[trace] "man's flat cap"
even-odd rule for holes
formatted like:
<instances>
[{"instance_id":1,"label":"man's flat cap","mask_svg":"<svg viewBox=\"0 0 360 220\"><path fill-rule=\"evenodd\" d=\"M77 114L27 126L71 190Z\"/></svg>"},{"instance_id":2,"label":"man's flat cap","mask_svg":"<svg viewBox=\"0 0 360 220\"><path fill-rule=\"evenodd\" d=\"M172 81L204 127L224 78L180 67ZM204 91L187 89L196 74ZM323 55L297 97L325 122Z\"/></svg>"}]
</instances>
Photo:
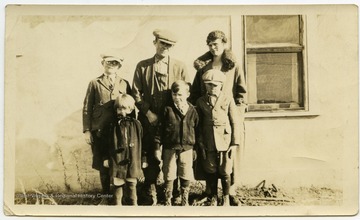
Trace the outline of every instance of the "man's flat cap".
<instances>
[{"instance_id":1,"label":"man's flat cap","mask_svg":"<svg viewBox=\"0 0 360 220\"><path fill-rule=\"evenodd\" d=\"M177 41L177 38L174 33L173 33L168 30L161 29L157 29L153 31L153 35L158 39L163 42L174 45Z\"/></svg>"}]
</instances>

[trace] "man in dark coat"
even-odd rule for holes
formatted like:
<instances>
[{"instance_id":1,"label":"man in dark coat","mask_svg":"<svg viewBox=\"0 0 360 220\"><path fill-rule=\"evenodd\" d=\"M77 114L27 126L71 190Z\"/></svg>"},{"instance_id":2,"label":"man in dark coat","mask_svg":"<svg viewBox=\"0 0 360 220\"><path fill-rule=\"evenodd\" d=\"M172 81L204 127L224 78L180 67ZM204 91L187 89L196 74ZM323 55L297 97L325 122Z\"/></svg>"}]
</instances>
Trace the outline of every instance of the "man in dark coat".
<instances>
[{"instance_id":1,"label":"man in dark coat","mask_svg":"<svg viewBox=\"0 0 360 220\"><path fill-rule=\"evenodd\" d=\"M156 39L153 42L156 49L156 54L150 58L139 62L137 65L134 76L133 83L132 94L136 102L136 105L139 110L138 118L142 125L144 131L143 144L142 148L146 155L148 166L143 168L145 179L145 186L148 190L147 194L151 197L153 206L157 203L156 186L157 178L160 172L160 162L161 158L160 153L160 149L156 148L154 142L154 137L158 122L158 117L165 105L171 97L170 88L173 82L177 80L183 80L189 83L189 78L184 64L181 62L169 56L169 52L177 42L175 35L169 31L165 30L155 30L153 33Z\"/></svg>"}]
</instances>

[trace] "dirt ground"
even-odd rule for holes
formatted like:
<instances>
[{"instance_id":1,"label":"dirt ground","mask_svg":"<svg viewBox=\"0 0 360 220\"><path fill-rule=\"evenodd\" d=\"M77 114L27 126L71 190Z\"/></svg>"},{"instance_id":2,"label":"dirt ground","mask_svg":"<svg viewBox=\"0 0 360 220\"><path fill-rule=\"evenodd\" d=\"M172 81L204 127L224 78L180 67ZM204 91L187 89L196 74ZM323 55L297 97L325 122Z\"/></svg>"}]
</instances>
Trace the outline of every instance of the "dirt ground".
<instances>
[{"instance_id":1,"label":"dirt ground","mask_svg":"<svg viewBox=\"0 0 360 220\"><path fill-rule=\"evenodd\" d=\"M302 187L290 189L277 188L276 186L264 187L266 186L260 184L254 187L242 186L237 188L237 198L240 202L240 206L268 206L321 205L341 205L342 201L342 191L323 187ZM15 204L41 204L64 205L98 205L105 197L111 206L113 200L112 195L101 195L98 188L93 190L85 192L43 192L39 191L19 192L15 192ZM205 183L198 181L191 185L189 197L189 203L193 206L205 206L209 205L209 201L207 200L204 192L205 190ZM144 194L143 186L140 182L138 185L138 205L148 205L151 203ZM164 205L163 183L158 186L158 206ZM222 204L221 190L219 187L219 192L218 205ZM180 200L175 198L172 204L176 206L180 205ZM126 204L126 200L122 201Z\"/></svg>"}]
</instances>

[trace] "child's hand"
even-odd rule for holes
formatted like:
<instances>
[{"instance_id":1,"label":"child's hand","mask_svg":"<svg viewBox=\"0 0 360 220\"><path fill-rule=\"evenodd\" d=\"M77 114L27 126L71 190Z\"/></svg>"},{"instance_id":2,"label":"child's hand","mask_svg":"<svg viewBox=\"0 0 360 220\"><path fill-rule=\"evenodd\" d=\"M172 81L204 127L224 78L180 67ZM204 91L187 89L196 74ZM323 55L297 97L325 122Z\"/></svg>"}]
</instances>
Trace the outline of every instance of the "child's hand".
<instances>
[{"instance_id":1,"label":"child's hand","mask_svg":"<svg viewBox=\"0 0 360 220\"><path fill-rule=\"evenodd\" d=\"M85 131L84 136L85 140L87 144L91 145L93 141L92 135L90 131Z\"/></svg>"},{"instance_id":2,"label":"child's hand","mask_svg":"<svg viewBox=\"0 0 360 220\"><path fill-rule=\"evenodd\" d=\"M103 162L103 166L106 168L109 168L109 160L104 160Z\"/></svg>"},{"instance_id":3,"label":"child's hand","mask_svg":"<svg viewBox=\"0 0 360 220\"><path fill-rule=\"evenodd\" d=\"M194 162L197 158L197 154L196 150L193 150L193 160Z\"/></svg>"},{"instance_id":4,"label":"child's hand","mask_svg":"<svg viewBox=\"0 0 360 220\"><path fill-rule=\"evenodd\" d=\"M142 162L142 168L144 169L148 167L147 157L146 156L142 156L142 160L141 158Z\"/></svg>"},{"instance_id":5,"label":"child's hand","mask_svg":"<svg viewBox=\"0 0 360 220\"><path fill-rule=\"evenodd\" d=\"M233 150L238 146L234 145L231 145L227 151L228 157L229 158L231 159L232 158L232 154Z\"/></svg>"},{"instance_id":6,"label":"child's hand","mask_svg":"<svg viewBox=\"0 0 360 220\"><path fill-rule=\"evenodd\" d=\"M159 150L155 150L154 155L156 159L160 162L161 162L161 151Z\"/></svg>"},{"instance_id":7,"label":"child's hand","mask_svg":"<svg viewBox=\"0 0 360 220\"><path fill-rule=\"evenodd\" d=\"M154 113L149 110L148 111L146 114L146 116L150 124L153 126L157 125L158 120L158 116Z\"/></svg>"}]
</instances>

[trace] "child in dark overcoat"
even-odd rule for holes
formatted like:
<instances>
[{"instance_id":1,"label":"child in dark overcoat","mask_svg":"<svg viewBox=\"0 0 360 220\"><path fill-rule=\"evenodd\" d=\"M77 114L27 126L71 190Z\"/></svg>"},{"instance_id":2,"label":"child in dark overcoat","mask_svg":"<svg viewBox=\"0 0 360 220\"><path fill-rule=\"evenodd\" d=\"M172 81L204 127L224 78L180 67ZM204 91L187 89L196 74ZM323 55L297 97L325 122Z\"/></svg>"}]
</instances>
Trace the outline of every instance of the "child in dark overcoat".
<instances>
[{"instance_id":1,"label":"child in dark overcoat","mask_svg":"<svg viewBox=\"0 0 360 220\"><path fill-rule=\"evenodd\" d=\"M123 191L125 184L129 187L129 197L130 205L137 205L137 200L136 187L138 178L142 177L141 161L142 149L141 151L142 127L139 121L134 118L134 114L132 114L135 108L135 102L131 95L121 94L115 101L114 107L115 107L117 115L116 123L113 124L111 134L112 132L112 136L109 152L110 158L104 159L104 165L110 168L111 181L114 186L115 205L122 205Z\"/></svg>"},{"instance_id":2,"label":"child in dark overcoat","mask_svg":"<svg viewBox=\"0 0 360 220\"><path fill-rule=\"evenodd\" d=\"M160 118L160 124L159 129L155 138L155 144L158 150L162 144L162 157L163 163L162 170L164 175L165 185L165 205L172 205L173 183L180 178L181 206L188 206L189 186L191 180L194 180L193 166L193 162L196 158L196 152L193 146L196 144L197 132L199 120L197 112L194 106L186 101L190 94L190 84L182 80L178 80L173 83L171 87L171 91L172 101L165 106L163 113Z\"/></svg>"}]
</instances>

